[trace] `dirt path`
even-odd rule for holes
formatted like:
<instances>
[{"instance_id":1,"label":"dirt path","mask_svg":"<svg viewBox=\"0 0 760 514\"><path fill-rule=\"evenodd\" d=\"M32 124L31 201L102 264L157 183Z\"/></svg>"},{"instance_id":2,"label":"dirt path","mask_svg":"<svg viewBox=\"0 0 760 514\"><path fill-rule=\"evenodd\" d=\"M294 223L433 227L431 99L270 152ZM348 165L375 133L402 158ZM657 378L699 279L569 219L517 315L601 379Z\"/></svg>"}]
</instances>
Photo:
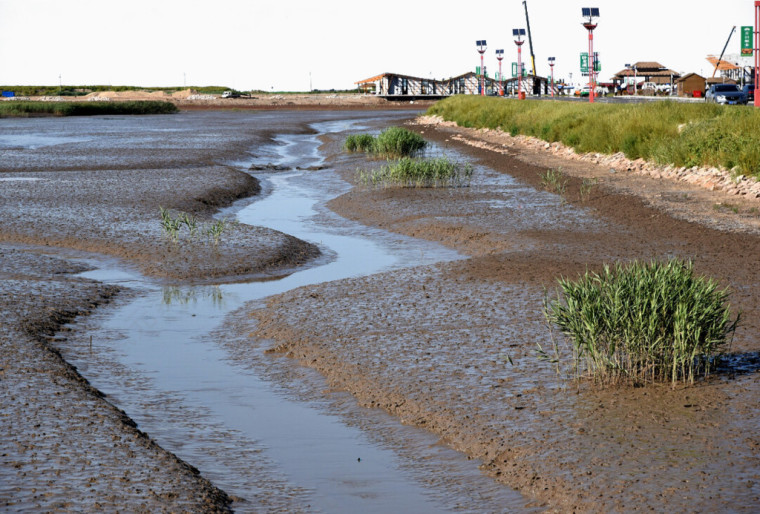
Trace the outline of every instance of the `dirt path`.
<instances>
[{"instance_id":1,"label":"dirt path","mask_svg":"<svg viewBox=\"0 0 760 514\"><path fill-rule=\"evenodd\" d=\"M482 177L469 188L455 191L424 189L355 190L331 202L330 207L343 216L392 231L436 241L472 256L464 261L306 287L272 298L264 309L255 310L242 331L271 340L275 349L323 372L334 386L352 392L363 405L385 408L405 422L422 426L440 435L443 442L484 461L484 470L547 507L560 510L626 511L651 509L681 511L754 510L760 502L760 443L756 429L760 420L759 295L755 278L760 260L760 244L751 213L718 212L711 206L722 201L715 193L644 177L616 175L591 163L562 161L511 146L505 154L459 141L462 131L443 127L419 127L426 137L457 149L481 166ZM544 295L560 275L568 276L618 260L667 258L674 256L693 260L698 271L716 277L733 289L733 306L742 310L745 321L734 341L735 358L750 373L726 374L692 388L589 389L561 380L550 364L536 359L536 342L549 349L552 344L540 310ZM540 173L559 164L570 174L565 200L541 198L547 216L522 208L519 198L532 203L540 186ZM489 187L489 179L507 173L518 181L506 187ZM581 199L580 186L584 175L598 177L597 185ZM708 226L698 223L712 209ZM348 168L345 176L351 180L354 168ZM689 198L688 202L666 201L675 198Z\"/></svg>"}]
</instances>

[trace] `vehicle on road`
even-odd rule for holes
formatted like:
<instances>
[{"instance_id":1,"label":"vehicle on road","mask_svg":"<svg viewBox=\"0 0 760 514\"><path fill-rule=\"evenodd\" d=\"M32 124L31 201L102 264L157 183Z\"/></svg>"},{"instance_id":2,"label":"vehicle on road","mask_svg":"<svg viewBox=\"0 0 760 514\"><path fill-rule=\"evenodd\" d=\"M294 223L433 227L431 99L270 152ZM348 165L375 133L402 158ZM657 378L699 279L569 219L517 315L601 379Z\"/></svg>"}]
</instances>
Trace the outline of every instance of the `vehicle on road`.
<instances>
[{"instance_id":1,"label":"vehicle on road","mask_svg":"<svg viewBox=\"0 0 760 514\"><path fill-rule=\"evenodd\" d=\"M743 86L743 91L746 97L748 103L754 101L754 84L747 84Z\"/></svg>"},{"instance_id":2,"label":"vehicle on road","mask_svg":"<svg viewBox=\"0 0 760 514\"><path fill-rule=\"evenodd\" d=\"M747 97L743 91L735 84L713 84L708 90L704 101L727 105L742 104L747 104Z\"/></svg>"}]
</instances>

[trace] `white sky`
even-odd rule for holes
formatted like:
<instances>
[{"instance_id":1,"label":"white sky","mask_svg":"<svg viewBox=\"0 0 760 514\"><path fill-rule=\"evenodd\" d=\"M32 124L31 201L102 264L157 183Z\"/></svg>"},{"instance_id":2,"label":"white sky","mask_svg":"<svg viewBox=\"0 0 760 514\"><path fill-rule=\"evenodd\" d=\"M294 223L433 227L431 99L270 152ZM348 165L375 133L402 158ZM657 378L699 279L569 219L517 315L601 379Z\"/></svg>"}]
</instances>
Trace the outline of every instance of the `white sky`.
<instances>
[{"instance_id":1,"label":"white sky","mask_svg":"<svg viewBox=\"0 0 760 514\"><path fill-rule=\"evenodd\" d=\"M516 60L516 47L511 36L512 28L526 28L522 0L479 1L349 0L119 0L0 0L0 85L59 84L59 74L64 85L131 85L152 86L223 85L240 89L308 91L311 83L315 89L348 89L358 81L387 71L440 79L473 70L481 62L474 41L487 39L486 65L490 73L498 70L494 49L505 49L504 72L510 73L510 63ZM733 25L738 26L726 53L739 53L739 27L753 24L754 0L692 1L644 0L528 0L538 75L549 76L547 56L556 56L555 77L580 81L579 53L587 50L587 33L581 25L581 7L599 7L601 16L593 38L603 66L599 79L605 81L629 62L654 60L679 72L713 73L705 55L720 53ZM526 42L523 55L530 53Z\"/></svg>"}]
</instances>

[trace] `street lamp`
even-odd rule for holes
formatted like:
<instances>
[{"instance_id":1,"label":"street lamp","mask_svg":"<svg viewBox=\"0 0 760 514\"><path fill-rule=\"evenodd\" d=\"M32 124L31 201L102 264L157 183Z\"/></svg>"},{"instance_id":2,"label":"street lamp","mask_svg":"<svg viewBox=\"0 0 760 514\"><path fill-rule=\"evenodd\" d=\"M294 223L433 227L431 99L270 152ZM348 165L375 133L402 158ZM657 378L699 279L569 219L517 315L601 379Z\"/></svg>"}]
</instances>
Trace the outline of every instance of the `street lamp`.
<instances>
[{"instance_id":1,"label":"street lamp","mask_svg":"<svg viewBox=\"0 0 760 514\"><path fill-rule=\"evenodd\" d=\"M757 92L760 91L760 0L755 0L755 16L754 39L754 107L760 107L760 97L758 97Z\"/></svg>"},{"instance_id":2,"label":"street lamp","mask_svg":"<svg viewBox=\"0 0 760 514\"><path fill-rule=\"evenodd\" d=\"M584 7L582 10L582 16L587 19L581 24L588 30L589 36L589 50L588 54L589 58L589 72L591 89L589 95L589 102L593 104L595 97L595 89L596 85L595 80L595 56L593 50L593 31L597 26L595 18L599 18L599 8L592 8Z\"/></svg>"},{"instance_id":3,"label":"street lamp","mask_svg":"<svg viewBox=\"0 0 760 514\"><path fill-rule=\"evenodd\" d=\"M484 54L487 48L487 44L486 40L479 40L475 42L477 47L481 58L481 65L480 92L481 96L485 96L485 82L484 78L485 74L484 65Z\"/></svg>"},{"instance_id":4,"label":"street lamp","mask_svg":"<svg viewBox=\"0 0 760 514\"><path fill-rule=\"evenodd\" d=\"M504 49L497 49L496 52L497 59L499 63L499 87L501 92L501 96L505 95L504 94L503 80L502 71L502 61L504 57Z\"/></svg>"},{"instance_id":5,"label":"street lamp","mask_svg":"<svg viewBox=\"0 0 760 514\"><path fill-rule=\"evenodd\" d=\"M550 68L551 70L551 95L553 98L555 93L554 90L555 90L554 83L554 74L553 70L555 63L555 57L549 57L548 59Z\"/></svg>"},{"instance_id":6,"label":"street lamp","mask_svg":"<svg viewBox=\"0 0 760 514\"><path fill-rule=\"evenodd\" d=\"M518 49L518 64L517 68L518 78L518 99L524 99L525 97L523 92L521 91L522 87L522 67L521 52L521 48L524 43L523 38L526 34L526 29L513 29L513 37L515 37L515 43Z\"/></svg>"}]
</instances>

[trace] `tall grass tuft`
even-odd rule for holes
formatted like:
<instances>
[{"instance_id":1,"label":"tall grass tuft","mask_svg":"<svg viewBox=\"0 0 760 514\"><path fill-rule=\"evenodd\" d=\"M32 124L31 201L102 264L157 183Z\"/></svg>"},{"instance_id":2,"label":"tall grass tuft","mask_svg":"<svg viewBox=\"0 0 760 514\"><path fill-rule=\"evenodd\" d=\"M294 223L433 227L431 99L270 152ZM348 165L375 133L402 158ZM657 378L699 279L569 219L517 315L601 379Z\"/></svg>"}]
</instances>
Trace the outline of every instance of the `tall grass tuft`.
<instances>
[{"instance_id":1,"label":"tall grass tuft","mask_svg":"<svg viewBox=\"0 0 760 514\"><path fill-rule=\"evenodd\" d=\"M357 173L360 182L366 185L390 187L390 186L411 187L461 187L469 185L473 171L472 165L459 163L444 156L427 159L414 159L406 157L390 162L386 165L374 170L367 171L361 170Z\"/></svg>"},{"instance_id":2,"label":"tall grass tuft","mask_svg":"<svg viewBox=\"0 0 760 514\"><path fill-rule=\"evenodd\" d=\"M389 127L381 132L377 137L372 136L368 134L361 134L349 135L344 142L344 149L350 152L362 152L374 154L380 157L389 159L415 156L425 149L427 142L418 134L402 127Z\"/></svg>"},{"instance_id":3,"label":"tall grass tuft","mask_svg":"<svg viewBox=\"0 0 760 514\"><path fill-rule=\"evenodd\" d=\"M644 383L657 381L693 383L695 378L708 375L717 358L726 351L740 318L731 319L728 289L719 289L715 281L694 274L692 263L673 259L663 263L654 261L649 263L633 262L627 265L605 266L600 274L588 272L575 281L560 278L556 301L545 301L545 314L549 322L557 326L572 342L572 364L576 378L588 375L602 383Z\"/></svg>"},{"instance_id":4,"label":"tall grass tuft","mask_svg":"<svg viewBox=\"0 0 760 514\"><path fill-rule=\"evenodd\" d=\"M679 166L714 166L729 169L737 167L742 173L760 178L760 111L751 107L699 103L653 102L642 104L595 104L568 102L525 102L507 99L458 95L437 103L428 110L428 114L439 115L464 127L500 129L513 135L522 134L532 136L551 142L560 142L580 152L623 153L630 159L642 158L658 163Z\"/></svg>"}]
</instances>

